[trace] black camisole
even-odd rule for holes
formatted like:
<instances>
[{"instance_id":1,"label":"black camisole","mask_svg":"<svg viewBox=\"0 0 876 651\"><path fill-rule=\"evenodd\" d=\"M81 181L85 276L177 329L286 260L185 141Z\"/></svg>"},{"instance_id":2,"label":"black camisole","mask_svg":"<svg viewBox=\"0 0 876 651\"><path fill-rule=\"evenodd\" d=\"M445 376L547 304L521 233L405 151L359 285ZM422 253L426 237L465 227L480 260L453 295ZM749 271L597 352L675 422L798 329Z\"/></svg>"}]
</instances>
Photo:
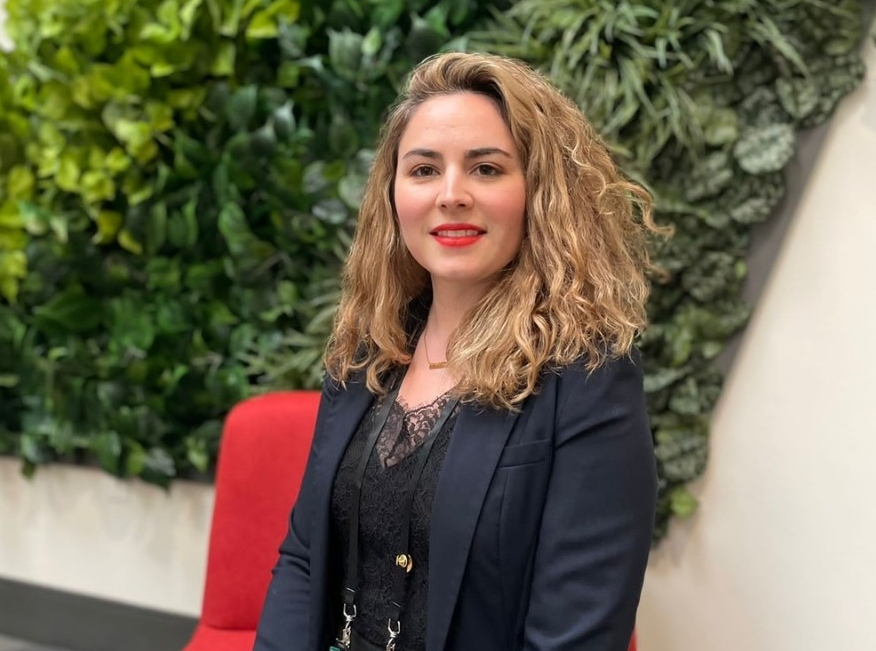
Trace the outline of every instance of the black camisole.
<instances>
[{"instance_id":1,"label":"black camisole","mask_svg":"<svg viewBox=\"0 0 876 651\"><path fill-rule=\"evenodd\" d=\"M357 616L351 626L359 635L374 644L384 646L388 637L387 627L388 607L392 593L392 564L401 535L401 509L408 481L413 470L416 454L450 397L444 394L431 403L408 410L400 398L392 405L388 419L366 468L361 497L359 523L359 560L357 602ZM414 497L411 525L410 551L415 563L407 580L406 599L401 618L401 632L397 640L396 651L425 651L428 580L428 541L431 510L439 475L456 419L457 406L439 432L425 466ZM338 551L335 562L342 564L342 578L346 581L351 507L355 493L355 472L373 423L383 404L383 399L378 399L362 420L342 459L334 482L331 505L332 514L332 549ZM341 604L343 597L339 591L330 597ZM333 630L340 630L342 623L340 619Z\"/></svg>"}]
</instances>

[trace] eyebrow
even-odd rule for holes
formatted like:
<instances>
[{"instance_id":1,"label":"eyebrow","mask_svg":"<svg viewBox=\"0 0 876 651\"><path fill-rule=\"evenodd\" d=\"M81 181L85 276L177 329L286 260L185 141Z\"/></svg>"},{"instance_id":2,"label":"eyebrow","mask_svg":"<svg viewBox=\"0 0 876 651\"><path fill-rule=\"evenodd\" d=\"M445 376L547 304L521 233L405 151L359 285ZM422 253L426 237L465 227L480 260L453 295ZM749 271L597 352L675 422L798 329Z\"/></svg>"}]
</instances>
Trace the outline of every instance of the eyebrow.
<instances>
[{"instance_id":1,"label":"eyebrow","mask_svg":"<svg viewBox=\"0 0 876 651\"><path fill-rule=\"evenodd\" d=\"M500 155L509 158L514 158L511 154L501 148L495 147L483 147L471 149L466 151L464 157L467 159L476 159L491 155ZM417 148L410 150L403 155L403 159L416 156L432 159L438 159L442 158L441 154L434 150Z\"/></svg>"}]
</instances>

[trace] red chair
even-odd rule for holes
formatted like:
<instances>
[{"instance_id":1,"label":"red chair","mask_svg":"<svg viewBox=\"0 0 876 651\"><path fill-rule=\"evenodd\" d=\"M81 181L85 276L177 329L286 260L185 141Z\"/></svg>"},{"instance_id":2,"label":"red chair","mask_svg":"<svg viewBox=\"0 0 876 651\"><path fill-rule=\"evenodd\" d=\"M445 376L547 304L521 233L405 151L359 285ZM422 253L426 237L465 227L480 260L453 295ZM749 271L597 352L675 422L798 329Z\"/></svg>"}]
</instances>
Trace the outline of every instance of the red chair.
<instances>
[{"instance_id":1,"label":"red chair","mask_svg":"<svg viewBox=\"0 0 876 651\"><path fill-rule=\"evenodd\" d=\"M192 638L183 651L252 651L260 612L277 556L277 550L287 528L289 512L297 496L309 452L319 401L319 391L273 393L249 399L232 409L224 425L215 484L215 501L209 543L207 571L201 616Z\"/></svg>"},{"instance_id":2,"label":"red chair","mask_svg":"<svg viewBox=\"0 0 876 651\"><path fill-rule=\"evenodd\" d=\"M215 500L209 543L207 572L201 615L193 636L183 651L251 651L255 638L255 632L280 541L285 534L290 510L297 496L309 452L319 401L319 393L314 391L273 393L249 399L236 406L229 414L224 425L216 478ZM634 634L629 651L637 651Z\"/></svg>"}]
</instances>

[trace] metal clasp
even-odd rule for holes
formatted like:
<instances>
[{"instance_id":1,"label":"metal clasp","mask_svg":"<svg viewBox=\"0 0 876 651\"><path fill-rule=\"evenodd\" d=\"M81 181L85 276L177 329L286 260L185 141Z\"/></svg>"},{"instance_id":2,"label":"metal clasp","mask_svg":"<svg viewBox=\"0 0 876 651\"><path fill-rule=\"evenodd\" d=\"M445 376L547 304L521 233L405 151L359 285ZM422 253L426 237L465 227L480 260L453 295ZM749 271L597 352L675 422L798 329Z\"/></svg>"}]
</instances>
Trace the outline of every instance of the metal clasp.
<instances>
[{"instance_id":1,"label":"metal clasp","mask_svg":"<svg viewBox=\"0 0 876 651\"><path fill-rule=\"evenodd\" d=\"M345 603L343 607L343 613L345 620L344 626L342 630L340 639L337 640L339 646L345 651L349 651L351 643L351 624L357 614L357 608L354 603L351 607L353 612L348 612L348 605Z\"/></svg>"},{"instance_id":2,"label":"metal clasp","mask_svg":"<svg viewBox=\"0 0 876 651\"><path fill-rule=\"evenodd\" d=\"M386 651L395 651L396 639L400 633L401 629L400 621L393 622L393 620L389 618L387 627L389 634L389 638L386 645Z\"/></svg>"}]
</instances>

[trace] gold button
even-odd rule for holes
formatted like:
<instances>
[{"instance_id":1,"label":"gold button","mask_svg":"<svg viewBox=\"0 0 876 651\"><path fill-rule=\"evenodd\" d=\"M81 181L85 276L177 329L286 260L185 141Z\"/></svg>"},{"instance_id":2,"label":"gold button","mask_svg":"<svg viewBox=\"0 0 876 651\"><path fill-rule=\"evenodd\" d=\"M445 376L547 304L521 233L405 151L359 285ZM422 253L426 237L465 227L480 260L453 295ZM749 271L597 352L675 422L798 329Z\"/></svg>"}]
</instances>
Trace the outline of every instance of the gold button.
<instances>
[{"instance_id":1,"label":"gold button","mask_svg":"<svg viewBox=\"0 0 876 651\"><path fill-rule=\"evenodd\" d=\"M396 565L404 569L409 573L412 569L413 563L413 559L408 555L404 554L400 554L395 558Z\"/></svg>"}]
</instances>

